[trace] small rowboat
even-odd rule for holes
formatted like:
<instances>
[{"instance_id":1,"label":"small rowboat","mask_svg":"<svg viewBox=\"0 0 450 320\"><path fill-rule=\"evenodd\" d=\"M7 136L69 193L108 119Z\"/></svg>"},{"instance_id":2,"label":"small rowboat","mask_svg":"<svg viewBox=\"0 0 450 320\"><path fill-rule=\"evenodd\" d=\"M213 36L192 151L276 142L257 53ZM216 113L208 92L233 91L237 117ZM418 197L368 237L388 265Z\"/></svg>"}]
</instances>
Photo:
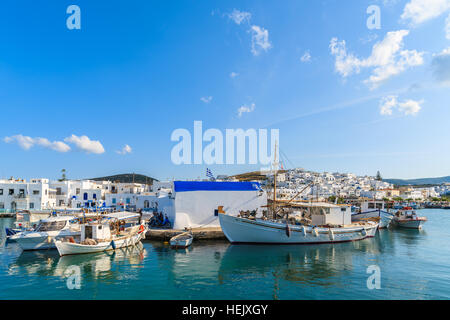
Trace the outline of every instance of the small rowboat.
<instances>
[{"instance_id":1,"label":"small rowboat","mask_svg":"<svg viewBox=\"0 0 450 320\"><path fill-rule=\"evenodd\" d=\"M191 232L186 232L175 236L170 239L170 246L174 248L186 248L190 246L191 245L193 240L193 236Z\"/></svg>"}]
</instances>

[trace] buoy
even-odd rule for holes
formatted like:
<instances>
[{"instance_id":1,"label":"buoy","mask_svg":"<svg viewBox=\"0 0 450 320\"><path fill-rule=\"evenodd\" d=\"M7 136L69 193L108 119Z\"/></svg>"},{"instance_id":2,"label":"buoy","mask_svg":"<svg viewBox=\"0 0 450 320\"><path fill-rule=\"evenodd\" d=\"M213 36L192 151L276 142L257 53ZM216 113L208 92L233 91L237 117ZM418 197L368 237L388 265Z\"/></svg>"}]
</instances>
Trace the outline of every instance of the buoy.
<instances>
[{"instance_id":1,"label":"buoy","mask_svg":"<svg viewBox=\"0 0 450 320\"><path fill-rule=\"evenodd\" d=\"M330 240L332 240L333 242L334 238L334 234L332 230L331 231L331 227L329 230L329 234Z\"/></svg>"}]
</instances>

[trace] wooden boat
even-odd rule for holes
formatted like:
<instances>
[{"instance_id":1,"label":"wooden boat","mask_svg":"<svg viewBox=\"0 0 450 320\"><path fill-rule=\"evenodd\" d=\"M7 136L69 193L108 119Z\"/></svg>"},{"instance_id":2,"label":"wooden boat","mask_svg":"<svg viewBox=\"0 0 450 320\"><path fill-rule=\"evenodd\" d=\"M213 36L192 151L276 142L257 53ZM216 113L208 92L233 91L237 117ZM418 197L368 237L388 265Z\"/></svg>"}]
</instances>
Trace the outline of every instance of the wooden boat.
<instances>
[{"instance_id":1,"label":"wooden boat","mask_svg":"<svg viewBox=\"0 0 450 320\"><path fill-rule=\"evenodd\" d=\"M191 232L185 232L171 238L170 241L170 246L174 248L186 248L190 246L192 244L193 240L193 236Z\"/></svg>"},{"instance_id":2,"label":"wooden boat","mask_svg":"<svg viewBox=\"0 0 450 320\"><path fill-rule=\"evenodd\" d=\"M385 205L384 201L367 201L362 204L360 212L352 214L351 219L353 222L369 220L378 221L380 229L388 228L392 221L395 216L389 212L385 211Z\"/></svg>"},{"instance_id":3,"label":"wooden boat","mask_svg":"<svg viewBox=\"0 0 450 320\"><path fill-rule=\"evenodd\" d=\"M425 217L418 217L416 213L413 209L412 207L403 207L402 209L398 210L394 217L394 221L396 225L397 226L402 228L417 229L421 229L423 225L427 220L427 218Z\"/></svg>"},{"instance_id":4,"label":"wooden boat","mask_svg":"<svg viewBox=\"0 0 450 320\"><path fill-rule=\"evenodd\" d=\"M355 223L349 225L337 226L292 225L280 222L259 219L253 220L223 214L219 214L219 217L222 229L225 235L231 243L253 243L276 244L309 244L332 243L344 242L361 240L370 237L374 237L378 227L378 223L371 221Z\"/></svg>"},{"instance_id":5,"label":"wooden boat","mask_svg":"<svg viewBox=\"0 0 450 320\"><path fill-rule=\"evenodd\" d=\"M333 243L362 240L368 237L374 237L378 228L378 222L372 221L356 222L352 223L351 218L351 206L317 202L313 203L295 203L296 197L309 187L312 183L309 184L292 197L289 201L281 201L276 198L276 192L277 170L278 166L275 141L274 181L273 197L272 204L265 206L273 213L261 219L235 216L226 214L223 210L218 210L219 219L222 230L229 241L233 243L276 244L310 244ZM308 209L310 217L306 219L309 222L290 224L289 213L286 212L284 220L279 218L279 213L290 205L293 205Z\"/></svg>"},{"instance_id":6,"label":"wooden boat","mask_svg":"<svg viewBox=\"0 0 450 320\"><path fill-rule=\"evenodd\" d=\"M144 223L140 223L127 227L120 227L120 221L140 216L137 214L123 213L119 217L119 213L115 213L104 219L86 223L81 226L81 234L80 241L76 242L73 238L66 238L62 240L56 240L55 244L60 256L93 253L114 250L138 244L145 236L147 229Z\"/></svg>"}]
</instances>

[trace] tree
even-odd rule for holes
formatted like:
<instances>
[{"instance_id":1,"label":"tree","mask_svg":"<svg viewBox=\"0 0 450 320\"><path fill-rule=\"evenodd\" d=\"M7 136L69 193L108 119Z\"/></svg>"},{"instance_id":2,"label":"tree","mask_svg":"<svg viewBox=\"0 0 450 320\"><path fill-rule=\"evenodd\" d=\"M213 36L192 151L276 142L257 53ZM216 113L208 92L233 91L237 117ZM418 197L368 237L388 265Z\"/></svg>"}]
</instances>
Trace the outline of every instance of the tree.
<instances>
[{"instance_id":1,"label":"tree","mask_svg":"<svg viewBox=\"0 0 450 320\"><path fill-rule=\"evenodd\" d=\"M382 177L379 170L378 172L377 170L376 180L378 181L382 181Z\"/></svg>"},{"instance_id":2,"label":"tree","mask_svg":"<svg viewBox=\"0 0 450 320\"><path fill-rule=\"evenodd\" d=\"M62 175L61 179L59 179L60 182L65 181L67 180L66 175L66 169L62 169L62 171L61 169Z\"/></svg>"}]
</instances>

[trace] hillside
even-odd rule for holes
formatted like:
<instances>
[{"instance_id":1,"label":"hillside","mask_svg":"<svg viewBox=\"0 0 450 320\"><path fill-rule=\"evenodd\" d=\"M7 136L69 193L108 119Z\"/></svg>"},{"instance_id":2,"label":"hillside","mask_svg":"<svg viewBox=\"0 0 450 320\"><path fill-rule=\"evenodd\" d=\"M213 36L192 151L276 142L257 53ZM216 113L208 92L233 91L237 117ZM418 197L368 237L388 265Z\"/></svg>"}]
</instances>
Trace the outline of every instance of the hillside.
<instances>
[{"instance_id":1,"label":"hillside","mask_svg":"<svg viewBox=\"0 0 450 320\"><path fill-rule=\"evenodd\" d=\"M153 181L159 181L156 179L144 175L138 174L129 173L125 174L121 174L103 177L93 178L92 178L88 180L101 181L108 181L124 183L131 183L133 182L143 184L149 184L149 185L153 184Z\"/></svg>"},{"instance_id":2,"label":"hillside","mask_svg":"<svg viewBox=\"0 0 450 320\"><path fill-rule=\"evenodd\" d=\"M450 176L445 176L447 177L430 178L410 179L404 180L406 179L383 179L383 181L397 185L439 185L445 183L450 183Z\"/></svg>"},{"instance_id":3,"label":"hillside","mask_svg":"<svg viewBox=\"0 0 450 320\"><path fill-rule=\"evenodd\" d=\"M240 181L259 181L266 180L269 178L265 175L262 175L260 171L255 171L257 172L250 172L231 176L231 178L234 178ZM282 173L287 172L284 170L279 170L278 173Z\"/></svg>"}]
</instances>

